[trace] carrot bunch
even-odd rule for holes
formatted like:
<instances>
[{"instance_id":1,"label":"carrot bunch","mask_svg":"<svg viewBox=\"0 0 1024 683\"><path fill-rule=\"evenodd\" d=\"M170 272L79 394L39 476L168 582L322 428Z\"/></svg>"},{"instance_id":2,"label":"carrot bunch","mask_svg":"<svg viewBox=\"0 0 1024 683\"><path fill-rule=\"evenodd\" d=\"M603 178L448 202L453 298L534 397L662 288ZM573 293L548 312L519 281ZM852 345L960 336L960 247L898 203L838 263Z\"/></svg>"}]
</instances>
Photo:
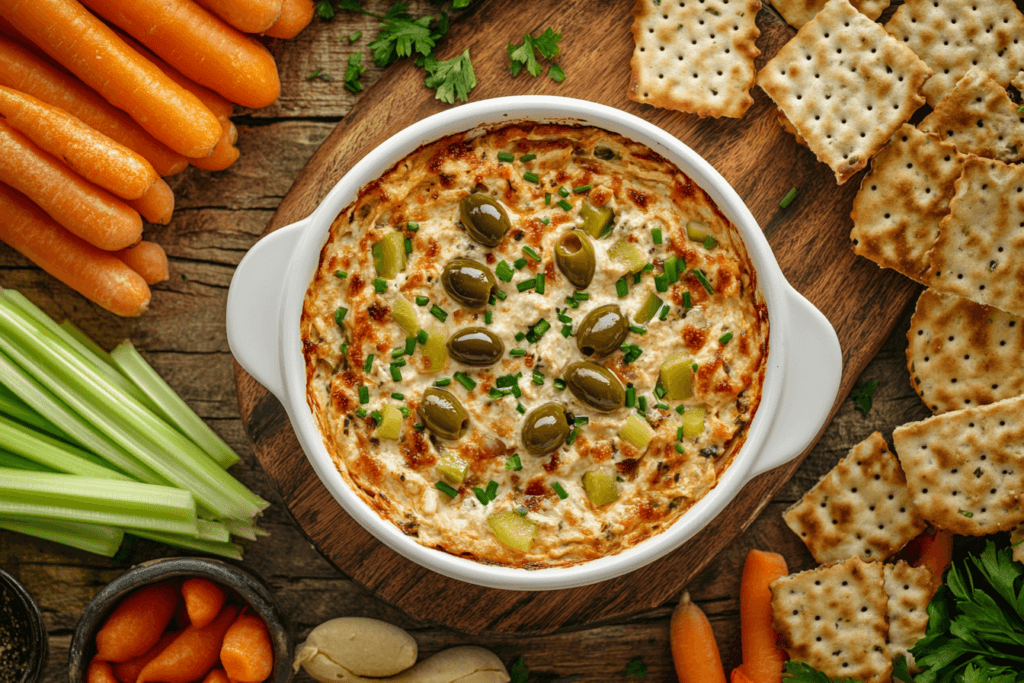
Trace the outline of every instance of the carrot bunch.
<instances>
[{"instance_id":1,"label":"carrot bunch","mask_svg":"<svg viewBox=\"0 0 1024 683\"><path fill-rule=\"evenodd\" d=\"M273 671L274 653L267 627L259 617L239 608L220 585L201 577L193 577L180 584L163 583L145 587L131 594L112 612L96 635L96 653L87 670L86 683L189 683L200 681L207 683L259 683L268 679Z\"/></svg>"},{"instance_id":2,"label":"carrot bunch","mask_svg":"<svg viewBox=\"0 0 1024 683\"><path fill-rule=\"evenodd\" d=\"M0 239L81 294L120 316L143 314L150 302L149 285L168 279L167 257L158 245L142 241L143 221L167 225L173 216L174 195L164 179L191 165L209 171L225 170L239 158L238 131L231 119L234 104L255 108L271 105L279 95L280 83L273 55L251 33L291 39L313 18L313 0L25 0L6 0L0 4Z\"/></svg>"}]
</instances>

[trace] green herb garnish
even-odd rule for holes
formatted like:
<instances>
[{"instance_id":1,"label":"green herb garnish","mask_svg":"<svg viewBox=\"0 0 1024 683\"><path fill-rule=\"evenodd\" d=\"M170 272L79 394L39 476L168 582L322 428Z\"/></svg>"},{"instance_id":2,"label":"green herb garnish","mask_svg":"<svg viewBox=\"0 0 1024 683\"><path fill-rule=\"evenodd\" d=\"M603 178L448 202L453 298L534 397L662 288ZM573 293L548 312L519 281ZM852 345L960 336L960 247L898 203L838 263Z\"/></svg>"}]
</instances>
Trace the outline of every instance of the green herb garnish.
<instances>
[{"instance_id":1,"label":"green herb garnish","mask_svg":"<svg viewBox=\"0 0 1024 683\"><path fill-rule=\"evenodd\" d=\"M879 385L878 380L872 380L852 390L850 396L855 402L857 408L866 416L871 409L873 396Z\"/></svg>"},{"instance_id":2,"label":"green herb garnish","mask_svg":"<svg viewBox=\"0 0 1024 683\"><path fill-rule=\"evenodd\" d=\"M782 200L779 205L781 209L786 209L793 203L796 198L797 194L797 187L792 187Z\"/></svg>"},{"instance_id":3,"label":"green herb garnish","mask_svg":"<svg viewBox=\"0 0 1024 683\"><path fill-rule=\"evenodd\" d=\"M448 484L442 481L435 482L435 488L436 488L445 494L450 498L454 498L458 495L458 491Z\"/></svg>"}]
</instances>

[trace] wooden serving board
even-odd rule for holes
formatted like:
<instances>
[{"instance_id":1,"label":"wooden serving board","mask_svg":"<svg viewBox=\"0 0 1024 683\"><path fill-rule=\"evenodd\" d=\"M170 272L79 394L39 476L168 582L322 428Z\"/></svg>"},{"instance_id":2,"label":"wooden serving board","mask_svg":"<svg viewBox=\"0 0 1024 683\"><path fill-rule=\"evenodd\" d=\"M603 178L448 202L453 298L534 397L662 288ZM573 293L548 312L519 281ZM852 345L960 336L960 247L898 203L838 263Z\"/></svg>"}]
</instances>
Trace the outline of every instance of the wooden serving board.
<instances>
[{"instance_id":1,"label":"wooden serving board","mask_svg":"<svg viewBox=\"0 0 1024 683\"><path fill-rule=\"evenodd\" d=\"M479 84L471 95L474 101L505 95L550 94L595 101L632 112L662 127L704 156L732 184L762 226L787 279L828 317L838 332L844 356L843 381L836 407L881 345L916 290L914 283L852 254L849 238L851 205L861 177L837 188L832 172L779 128L771 101L755 88L755 104L742 120L714 120L640 105L626 99L632 43L629 0L590 0L477 0L452 28L440 51L444 59L469 47ZM543 632L626 617L664 604L755 518L776 490L791 476L802 458L753 480L705 530L672 554L627 576L579 589L537 593L485 589L442 577L406 560L373 538L346 514L320 482L300 448L283 408L275 398L236 365L236 376L241 413L258 458L300 527L321 553L341 571L413 617L469 632ZM423 84L423 72L406 60L390 68L329 137L300 174L267 228L268 232L306 217L349 168L386 138L414 122L447 108ZM563 84L525 74L510 78L505 44L550 26L563 34L561 63L568 77ZM762 10L757 19L761 29L759 69L795 32L770 10ZM796 202L784 211L778 204L792 186L800 190Z\"/></svg>"}]
</instances>

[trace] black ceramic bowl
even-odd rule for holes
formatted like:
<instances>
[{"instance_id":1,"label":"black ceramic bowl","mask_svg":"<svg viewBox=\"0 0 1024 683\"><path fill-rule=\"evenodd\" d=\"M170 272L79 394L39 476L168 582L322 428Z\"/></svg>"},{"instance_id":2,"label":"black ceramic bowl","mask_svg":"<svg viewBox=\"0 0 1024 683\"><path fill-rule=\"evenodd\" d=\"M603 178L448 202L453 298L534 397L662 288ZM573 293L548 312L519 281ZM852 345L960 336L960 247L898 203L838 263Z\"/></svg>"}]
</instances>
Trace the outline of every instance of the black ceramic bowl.
<instances>
[{"instance_id":1,"label":"black ceramic bowl","mask_svg":"<svg viewBox=\"0 0 1024 683\"><path fill-rule=\"evenodd\" d=\"M0 569L0 651L6 650L0 657L0 680L8 680L3 677L8 673L4 668L12 666L23 667L24 673L20 677L13 678L14 683L36 683L41 677L47 660L48 650L47 634L42 617L37 605L24 587L6 572ZM4 625L10 623L10 632L5 634ZM12 639L10 643L3 642L8 638Z\"/></svg>"},{"instance_id":2,"label":"black ceramic bowl","mask_svg":"<svg viewBox=\"0 0 1024 683\"><path fill-rule=\"evenodd\" d=\"M76 627L70 647L69 666L69 683L85 683L87 666L95 653L95 636L107 616L125 597L142 587L174 578L203 577L222 585L239 596L262 618L268 628L274 649L274 668L270 679L271 683L286 683L292 678L293 641L287 624L271 593L261 580L248 572L226 562L204 558L167 558L144 563L132 568L100 590L86 608Z\"/></svg>"}]
</instances>

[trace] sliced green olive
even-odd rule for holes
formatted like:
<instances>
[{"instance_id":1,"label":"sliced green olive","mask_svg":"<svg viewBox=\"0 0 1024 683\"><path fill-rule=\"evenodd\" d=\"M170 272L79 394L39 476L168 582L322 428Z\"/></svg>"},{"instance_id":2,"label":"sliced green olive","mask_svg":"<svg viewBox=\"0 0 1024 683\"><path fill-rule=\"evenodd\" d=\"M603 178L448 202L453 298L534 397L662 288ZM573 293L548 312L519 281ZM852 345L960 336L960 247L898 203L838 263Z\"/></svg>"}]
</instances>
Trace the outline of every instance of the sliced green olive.
<instances>
[{"instance_id":1,"label":"sliced green olive","mask_svg":"<svg viewBox=\"0 0 1024 683\"><path fill-rule=\"evenodd\" d=\"M625 391L620 381L611 371L600 365L590 362L578 362L569 366L563 376L567 386L577 399L598 411L609 412L623 406L625 401Z\"/></svg>"},{"instance_id":2,"label":"sliced green olive","mask_svg":"<svg viewBox=\"0 0 1024 683\"><path fill-rule=\"evenodd\" d=\"M592 281L596 266L596 259L593 246L588 236L580 230L572 230L560 236L555 245L555 260L558 267L572 285L578 289L586 289Z\"/></svg>"},{"instance_id":3,"label":"sliced green olive","mask_svg":"<svg viewBox=\"0 0 1024 683\"><path fill-rule=\"evenodd\" d=\"M473 240L487 247L496 247L501 241L510 228L510 221L504 208L494 199L486 195L478 193L466 195L460 202L460 214L462 223Z\"/></svg>"},{"instance_id":4,"label":"sliced green olive","mask_svg":"<svg viewBox=\"0 0 1024 683\"><path fill-rule=\"evenodd\" d=\"M467 365L480 366L492 365L500 359L504 353L504 345L500 338L489 330L482 327L469 327L457 331L448 339L447 346L448 352L452 358Z\"/></svg>"},{"instance_id":5,"label":"sliced green olive","mask_svg":"<svg viewBox=\"0 0 1024 683\"><path fill-rule=\"evenodd\" d=\"M459 439L467 432L469 421L468 414L458 400L449 392L435 388L428 388L424 392L420 405L417 412L426 429L439 438L448 439Z\"/></svg>"},{"instance_id":6,"label":"sliced green olive","mask_svg":"<svg viewBox=\"0 0 1024 683\"><path fill-rule=\"evenodd\" d=\"M618 306L614 304L609 304L595 309L586 316L580 325L576 333L577 347L584 356L600 358L606 356L620 348L629 333L629 322L622 314Z\"/></svg>"},{"instance_id":7,"label":"sliced green olive","mask_svg":"<svg viewBox=\"0 0 1024 683\"><path fill-rule=\"evenodd\" d=\"M614 218L614 210L609 206L595 207L588 201L584 201L580 208L579 214L582 219L582 230L593 238L598 239L606 236L612 227L612 222Z\"/></svg>"},{"instance_id":8,"label":"sliced green olive","mask_svg":"<svg viewBox=\"0 0 1024 683\"><path fill-rule=\"evenodd\" d=\"M526 417L522 429L522 439L524 447L531 454L540 456L558 449L565 441L570 431L568 421L563 407L553 403L547 403L530 412Z\"/></svg>"},{"instance_id":9,"label":"sliced green olive","mask_svg":"<svg viewBox=\"0 0 1024 683\"><path fill-rule=\"evenodd\" d=\"M479 309L486 306L492 293L496 286L495 278L490 268L476 260L465 258L456 258L449 262L444 269L441 278L442 284L446 292L459 303L471 309Z\"/></svg>"}]
</instances>

